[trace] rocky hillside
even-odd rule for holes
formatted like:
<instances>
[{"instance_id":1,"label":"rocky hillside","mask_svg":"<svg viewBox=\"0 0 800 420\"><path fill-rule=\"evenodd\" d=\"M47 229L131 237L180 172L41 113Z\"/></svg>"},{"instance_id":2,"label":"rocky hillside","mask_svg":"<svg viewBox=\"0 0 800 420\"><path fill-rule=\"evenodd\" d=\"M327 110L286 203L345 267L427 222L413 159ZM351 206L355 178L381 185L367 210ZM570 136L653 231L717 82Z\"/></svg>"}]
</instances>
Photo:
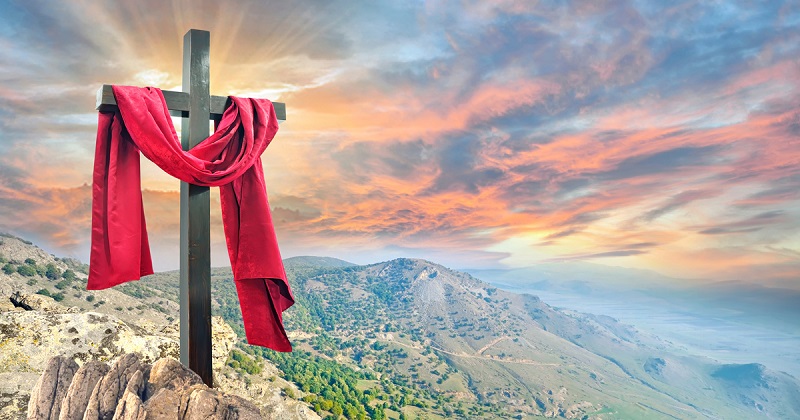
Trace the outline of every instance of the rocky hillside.
<instances>
[{"instance_id":1,"label":"rocky hillside","mask_svg":"<svg viewBox=\"0 0 800 420\"><path fill-rule=\"evenodd\" d=\"M117 363L122 354L136 353L141 364L152 364L163 358L179 358L179 329L174 320L178 317L178 304L156 288L142 288L134 284L108 290L87 292L85 288L87 267L79 262L52 256L27 241L4 234L0 239L0 419L24 418L34 386L54 355L60 355L66 365L83 368L97 364ZM249 399L266 416L289 419L310 419L319 418L306 404L286 396L287 392L299 396L303 395L295 385L282 379L279 370L267 361L260 361L257 368L247 372L233 367L232 358L240 353L232 349L241 342L236 332L219 316L212 318L215 385L221 391Z\"/></svg>"}]
</instances>

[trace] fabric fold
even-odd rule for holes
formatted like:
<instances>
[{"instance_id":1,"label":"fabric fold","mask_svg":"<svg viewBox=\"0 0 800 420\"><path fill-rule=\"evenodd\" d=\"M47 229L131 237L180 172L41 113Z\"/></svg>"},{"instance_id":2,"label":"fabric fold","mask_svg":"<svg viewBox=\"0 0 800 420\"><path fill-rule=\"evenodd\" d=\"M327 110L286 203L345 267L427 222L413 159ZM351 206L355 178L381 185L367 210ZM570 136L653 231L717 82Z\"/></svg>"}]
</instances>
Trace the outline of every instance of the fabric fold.
<instances>
[{"instance_id":1,"label":"fabric fold","mask_svg":"<svg viewBox=\"0 0 800 420\"><path fill-rule=\"evenodd\" d=\"M153 273L141 194L139 152L175 178L195 185L220 187L220 197L226 242L239 298L248 343L282 351L292 351L282 323L282 313L294 303L281 258L271 216L260 157L277 132L278 124L272 103L268 100L231 97L231 104L225 111L213 134L189 151L183 151L162 93L159 89L122 86L112 86L119 110L99 113L93 180L92 225L92 240L88 289L95 290L108 288Z\"/></svg>"}]
</instances>

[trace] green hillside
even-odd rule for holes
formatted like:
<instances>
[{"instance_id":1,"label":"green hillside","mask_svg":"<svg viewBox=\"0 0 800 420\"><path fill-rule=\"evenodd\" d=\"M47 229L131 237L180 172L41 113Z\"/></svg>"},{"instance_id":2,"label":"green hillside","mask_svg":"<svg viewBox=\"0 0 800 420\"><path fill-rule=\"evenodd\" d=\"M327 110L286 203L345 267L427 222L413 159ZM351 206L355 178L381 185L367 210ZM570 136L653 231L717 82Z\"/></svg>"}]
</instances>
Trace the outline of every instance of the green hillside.
<instances>
[{"instance_id":1,"label":"green hillside","mask_svg":"<svg viewBox=\"0 0 800 420\"><path fill-rule=\"evenodd\" d=\"M762 369L758 381L766 385L750 389L730 380L730 373L738 370L682 353L678 348L608 318L555 309L533 296L506 292L465 274L422 260L401 259L367 266L339 266L323 259L289 259L285 265L298 303L285 313L285 323L296 351L288 355L242 344L241 353L249 362L235 361L241 370L263 358L274 363L307 394L303 396L323 418L555 418L712 418L797 417L797 380L787 375ZM230 269L213 269L212 280L215 313L224 317L243 338L243 329ZM151 288L160 289L159 295L177 298L176 273L163 273L123 287L126 293L142 293Z\"/></svg>"}]
</instances>

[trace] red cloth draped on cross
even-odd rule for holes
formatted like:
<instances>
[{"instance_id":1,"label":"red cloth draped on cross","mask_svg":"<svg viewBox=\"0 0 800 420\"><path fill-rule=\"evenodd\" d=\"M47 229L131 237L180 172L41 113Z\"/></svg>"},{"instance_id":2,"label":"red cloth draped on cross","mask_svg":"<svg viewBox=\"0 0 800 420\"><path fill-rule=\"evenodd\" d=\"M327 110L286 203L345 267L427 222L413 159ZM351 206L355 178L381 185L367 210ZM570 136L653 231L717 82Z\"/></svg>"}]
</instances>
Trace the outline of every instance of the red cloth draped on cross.
<instances>
[{"instance_id":1,"label":"red cloth draped on cross","mask_svg":"<svg viewBox=\"0 0 800 420\"><path fill-rule=\"evenodd\" d=\"M183 151L160 88L113 86L119 111L99 113L99 118L93 179L92 238L88 290L105 289L153 273L141 195L139 151L169 174L185 182L202 186L219 186L224 229L248 343L281 351L292 351L282 323L282 313L295 302L287 281L271 218L260 157L277 132L278 124L272 103L268 100L230 97L232 104L225 111L214 133L189 151Z\"/></svg>"}]
</instances>

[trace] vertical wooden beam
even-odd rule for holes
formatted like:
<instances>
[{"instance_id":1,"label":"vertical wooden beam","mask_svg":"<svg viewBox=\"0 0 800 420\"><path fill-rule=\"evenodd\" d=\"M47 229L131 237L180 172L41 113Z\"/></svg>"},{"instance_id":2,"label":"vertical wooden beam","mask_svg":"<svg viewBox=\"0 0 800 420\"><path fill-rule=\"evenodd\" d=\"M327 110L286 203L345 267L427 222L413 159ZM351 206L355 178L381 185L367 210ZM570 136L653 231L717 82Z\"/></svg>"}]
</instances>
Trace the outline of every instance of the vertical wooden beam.
<instances>
[{"instance_id":1,"label":"vertical wooden beam","mask_svg":"<svg viewBox=\"0 0 800 420\"><path fill-rule=\"evenodd\" d=\"M210 199L208 187L202 187L181 182L180 223L181 227L180 278L180 344L181 362L199 375L208 386L213 386L212 369L210 264ZM209 136L210 103L209 82L209 55L210 33L206 31L192 29L185 34L183 52L183 91L189 93L189 107L188 118L182 118L181 137L183 150L188 150Z\"/></svg>"}]
</instances>

